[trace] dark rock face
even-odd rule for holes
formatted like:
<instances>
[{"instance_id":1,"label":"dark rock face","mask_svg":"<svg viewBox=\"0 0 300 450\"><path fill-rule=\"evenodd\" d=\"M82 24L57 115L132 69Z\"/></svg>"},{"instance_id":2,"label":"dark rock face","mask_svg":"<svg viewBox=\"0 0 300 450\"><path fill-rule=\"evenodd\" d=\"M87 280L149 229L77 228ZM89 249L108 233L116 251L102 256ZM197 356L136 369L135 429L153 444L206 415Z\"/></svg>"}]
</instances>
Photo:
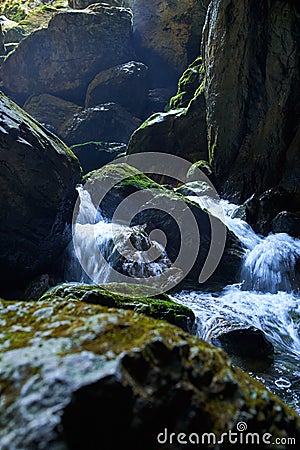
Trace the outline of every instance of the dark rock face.
<instances>
[{"instance_id":1,"label":"dark rock face","mask_svg":"<svg viewBox=\"0 0 300 450\"><path fill-rule=\"evenodd\" d=\"M162 448L157 440L158 434L168 429L168 433L197 433L201 442L202 433L215 433L218 440L224 431L232 430L236 433L236 426L239 421L245 421L248 426L261 436L265 433L271 433L273 437L293 437L298 441L300 428L299 417L261 384L231 364L225 353L172 325L130 311L120 310L78 302L71 294L66 302L57 293L50 301L30 302L1 302L0 318L1 374L1 397L6 407L0 409L0 446L4 449L14 448L28 450L35 448L85 450L121 448L125 444L136 450ZM183 449L175 439L172 445L164 448ZM187 445L187 449L196 445Z\"/></svg>"},{"instance_id":2,"label":"dark rock face","mask_svg":"<svg viewBox=\"0 0 300 450\"><path fill-rule=\"evenodd\" d=\"M1 162L0 187L2 194L0 200L1 217L0 232L1 250L0 254L1 280L20 282L28 280L35 274L48 269L67 243L70 237L66 231L66 224L70 223L73 206L75 199L75 186L80 180L80 166L74 155L62 142L32 119L22 110L2 94L0 100L1 113L0 120L0 158Z\"/></svg>"},{"instance_id":3,"label":"dark rock face","mask_svg":"<svg viewBox=\"0 0 300 450\"><path fill-rule=\"evenodd\" d=\"M271 229L273 233L287 233L292 236L298 238L300 237L300 215L295 214L287 212L288 211L282 211L273 219L272 224L272 229Z\"/></svg>"},{"instance_id":4,"label":"dark rock face","mask_svg":"<svg viewBox=\"0 0 300 450\"><path fill-rule=\"evenodd\" d=\"M126 144L124 143L93 142L89 142L87 143L75 145L71 147L72 150L79 160L84 174L88 173L99 168L112 161L120 154L123 156L126 150Z\"/></svg>"},{"instance_id":5,"label":"dark rock face","mask_svg":"<svg viewBox=\"0 0 300 450\"><path fill-rule=\"evenodd\" d=\"M299 5L290 1L277 1L254 3L249 0L244 0L237 3L231 0L222 1L214 0L210 2L203 34L203 51L206 81L205 94L206 98L209 154L220 186L223 192L244 200L255 191L261 193L267 189L280 185L290 191L299 191L299 133L300 95L299 88L300 78L299 59L300 55L299 44L300 27L299 18Z\"/></svg>"},{"instance_id":6,"label":"dark rock face","mask_svg":"<svg viewBox=\"0 0 300 450\"><path fill-rule=\"evenodd\" d=\"M133 114L139 117L145 107L148 91L148 79L147 75L148 69L144 64L140 62L130 61L130 62L111 68L99 73L90 84L87 90L85 106L86 108L109 102L114 102L119 104Z\"/></svg>"},{"instance_id":7,"label":"dark rock face","mask_svg":"<svg viewBox=\"0 0 300 450\"><path fill-rule=\"evenodd\" d=\"M96 74L105 69L134 59L135 55L131 45L132 17L128 10L98 4L81 11L70 11L55 15L49 23L48 28L39 30L30 35L20 43L15 52L8 57L2 67L0 75L3 81L3 89L15 99L22 103L29 95L44 93L52 94L77 103L84 102L86 88Z\"/></svg>"},{"instance_id":8,"label":"dark rock face","mask_svg":"<svg viewBox=\"0 0 300 450\"><path fill-rule=\"evenodd\" d=\"M26 112L27 112L46 127L51 127L59 137L61 133L60 130L64 123L71 119L76 114L80 113L83 109L82 107L71 102L69 102L49 94L43 94L36 96L31 96L25 103L23 107Z\"/></svg>"},{"instance_id":9,"label":"dark rock face","mask_svg":"<svg viewBox=\"0 0 300 450\"><path fill-rule=\"evenodd\" d=\"M121 106L115 103L107 103L94 107L88 108L77 114L63 125L60 130L62 139L69 145L79 144L92 141L113 142L127 142L133 132L141 123L139 119L133 116Z\"/></svg>"}]
</instances>

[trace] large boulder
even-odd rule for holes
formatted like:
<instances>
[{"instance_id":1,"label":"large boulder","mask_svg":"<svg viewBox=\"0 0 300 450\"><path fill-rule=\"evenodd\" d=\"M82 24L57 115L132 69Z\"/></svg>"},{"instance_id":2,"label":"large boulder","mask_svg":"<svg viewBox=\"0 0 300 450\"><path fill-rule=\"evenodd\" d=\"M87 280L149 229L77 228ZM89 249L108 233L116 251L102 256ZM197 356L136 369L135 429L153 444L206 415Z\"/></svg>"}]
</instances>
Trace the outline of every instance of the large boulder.
<instances>
[{"instance_id":1,"label":"large boulder","mask_svg":"<svg viewBox=\"0 0 300 450\"><path fill-rule=\"evenodd\" d=\"M0 179L0 189L2 193L0 200L1 217L0 230L0 276L3 292L5 280L5 287L13 289L20 283L25 282L36 274L46 270L51 270L52 264L66 245L70 237L65 226L71 221L71 215L75 198L75 186L80 180L80 167L78 161L73 154L60 140L50 133L5 96L0 94L0 158L1 162Z\"/></svg>"},{"instance_id":2,"label":"large boulder","mask_svg":"<svg viewBox=\"0 0 300 450\"><path fill-rule=\"evenodd\" d=\"M124 108L118 104L110 102L92 107L86 109L76 114L70 119L63 123L60 129L60 135L65 142L69 145L79 144L92 141L113 142L128 142L133 131L140 126L141 120L135 117Z\"/></svg>"},{"instance_id":3,"label":"large boulder","mask_svg":"<svg viewBox=\"0 0 300 450\"><path fill-rule=\"evenodd\" d=\"M266 190L279 185L291 192L299 191L299 142L300 94L299 90L300 76L299 60L300 56L299 39L300 28L299 17L299 2L291 1L252 2L251 0L236 2L232 0L212 0L209 5L206 22L203 33L203 53L206 82L205 94L207 109L208 144L210 156L221 190L243 201L255 192L260 194Z\"/></svg>"},{"instance_id":4,"label":"large boulder","mask_svg":"<svg viewBox=\"0 0 300 450\"><path fill-rule=\"evenodd\" d=\"M110 7L104 4L98 4L81 11L69 11L54 15L48 26L33 33L21 42L15 51L5 61L1 68L0 75L3 81L3 89L19 102L23 102L29 95L45 93L52 94L77 103L84 103L86 89L96 74L105 69L135 59L135 54L131 46L132 18L131 13L123 8Z\"/></svg>"},{"instance_id":5,"label":"large boulder","mask_svg":"<svg viewBox=\"0 0 300 450\"><path fill-rule=\"evenodd\" d=\"M221 438L221 434L230 430L243 439L246 427L262 440L259 448L270 448L262 439L272 442L277 438L299 438L300 423L298 415L257 381L232 365L225 353L172 325L133 312L80 302L70 294L66 302L58 293L52 299L36 302L0 302L1 398L5 407L0 409L0 445L2 449L31 450L35 448L82 450L92 450L96 448L115 449L127 444L129 448L152 450L166 443L165 448L183 449L177 439L199 439L207 448ZM185 448L194 448L192 443Z\"/></svg>"},{"instance_id":6,"label":"large boulder","mask_svg":"<svg viewBox=\"0 0 300 450\"><path fill-rule=\"evenodd\" d=\"M171 262L171 266L163 267L162 274L170 267L174 269L179 268L183 273L182 279L198 282L200 273L207 261L212 267L218 258L218 251L222 248L216 269L206 281L206 287L216 283L222 286L232 282L237 282L241 266L241 262L244 252L238 240L222 223L219 217L215 216L188 197L194 191L188 191L186 196L170 186L159 184L134 167L118 160L98 170L92 172L85 177L85 187L91 194L94 204L98 206L98 199L101 198L101 215L110 221L118 210L117 222L123 224L129 222L130 226L142 226L144 232L151 236L159 230L166 237L161 242L159 236L155 239L163 245ZM209 253L212 239L218 248L213 254ZM198 232L201 238L197 245L197 236ZM157 168L162 164L158 157ZM107 193L102 199L103 192Z\"/></svg>"},{"instance_id":7,"label":"large boulder","mask_svg":"<svg viewBox=\"0 0 300 450\"><path fill-rule=\"evenodd\" d=\"M178 77L187 66L198 55L201 41L202 28L204 23L206 10L201 0L162 1L160 0L109 0L107 3L112 5L123 6L131 8L134 18L134 35L135 43L139 57L143 61L149 66L152 80L157 86L162 86L169 85L171 79L176 82ZM88 5L94 3L94 0L69 0L70 6L74 8L84 8Z\"/></svg>"},{"instance_id":8,"label":"large boulder","mask_svg":"<svg viewBox=\"0 0 300 450\"><path fill-rule=\"evenodd\" d=\"M144 109L147 98L148 90L148 75L147 77L148 68L142 62L131 61L126 63L106 70L99 73L88 86L85 105L86 108L108 102L114 102L119 104L133 114L139 117Z\"/></svg>"}]
</instances>

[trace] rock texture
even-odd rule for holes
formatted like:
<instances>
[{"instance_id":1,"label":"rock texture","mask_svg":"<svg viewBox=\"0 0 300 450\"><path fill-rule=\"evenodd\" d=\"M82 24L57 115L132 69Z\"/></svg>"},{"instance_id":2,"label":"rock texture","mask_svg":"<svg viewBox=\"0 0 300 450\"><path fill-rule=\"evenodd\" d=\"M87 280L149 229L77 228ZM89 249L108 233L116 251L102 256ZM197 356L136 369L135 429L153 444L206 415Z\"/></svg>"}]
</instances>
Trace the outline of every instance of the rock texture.
<instances>
[{"instance_id":1,"label":"rock texture","mask_svg":"<svg viewBox=\"0 0 300 450\"><path fill-rule=\"evenodd\" d=\"M127 143L134 130L141 124L141 120L135 117L120 105L112 102L88 108L79 113L74 115L70 120L64 123L60 128L60 134L63 140L69 145L84 143L92 141L113 142L123 142Z\"/></svg>"},{"instance_id":2,"label":"rock texture","mask_svg":"<svg viewBox=\"0 0 300 450\"><path fill-rule=\"evenodd\" d=\"M148 90L148 68L142 62L131 61L124 64L111 68L99 73L88 86L85 105L86 108L109 102L114 102L119 104L133 114L139 117L144 109L147 98Z\"/></svg>"},{"instance_id":3,"label":"rock texture","mask_svg":"<svg viewBox=\"0 0 300 450\"><path fill-rule=\"evenodd\" d=\"M42 95L32 96L25 102L23 109L45 126L55 131L55 135L61 136L61 129L65 123L72 119L75 114L79 114L83 109L82 107L71 102L69 102L49 94L40 94Z\"/></svg>"},{"instance_id":4,"label":"rock texture","mask_svg":"<svg viewBox=\"0 0 300 450\"><path fill-rule=\"evenodd\" d=\"M3 89L15 99L22 103L29 95L44 93L53 94L76 103L84 102L86 88L95 76L100 71L121 63L133 60L135 55L131 45L132 17L128 10L96 4L83 11L70 11L54 15L47 28L38 30L30 35L20 43L15 52L8 57L2 66L0 73L3 83Z\"/></svg>"},{"instance_id":5,"label":"rock texture","mask_svg":"<svg viewBox=\"0 0 300 450\"><path fill-rule=\"evenodd\" d=\"M238 421L246 422L248 429L260 434L269 433L273 439L280 437L299 439L300 422L298 416L261 384L233 366L223 352L169 324L133 312L78 302L71 294L66 302L59 295L50 301L30 302L0 302L0 343L2 352L1 367L1 397L5 408L0 409L0 445L2 449L31 450L35 448L60 449L83 449L91 450L97 448L114 449L126 444L133 449L145 448L151 450L159 447L157 437L166 428L175 433L197 433L201 442L202 433L214 432L219 439L222 433L232 429L235 433ZM179 450L183 446L173 441L172 449ZM263 445L258 448L268 448Z\"/></svg>"},{"instance_id":6,"label":"rock texture","mask_svg":"<svg viewBox=\"0 0 300 450\"><path fill-rule=\"evenodd\" d=\"M300 55L299 44L300 25L299 20L299 6L297 2L276 0L268 3L254 3L249 0L239 2L214 0L210 2L204 30L203 51L206 80L206 98L209 154L222 191L244 200L255 191L261 193L267 189L279 185L290 191L299 191L300 167L297 163L299 159L299 133L300 95L298 87L300 80L299 59Z\"/></svg>"},{"instance_id":7,"label":"rock texture","mask_svg":"<svg viewBox=\"0 0 300 450\"><path fill-rule=\"evenodd\" d=\"M58 139L41 126L10 100L1 93L0 100L0 159L1 163L0 182L0 189L2 193L0 200L1 217L0 230L0 278L3 283L2 290L12 282L11 288L50 268L54 261L67 243L70 237L66 231L66 224L70 223L75 193L75 186L80 180L80 167L78 161L70 150Z\"/></svg>"}]
</instances>

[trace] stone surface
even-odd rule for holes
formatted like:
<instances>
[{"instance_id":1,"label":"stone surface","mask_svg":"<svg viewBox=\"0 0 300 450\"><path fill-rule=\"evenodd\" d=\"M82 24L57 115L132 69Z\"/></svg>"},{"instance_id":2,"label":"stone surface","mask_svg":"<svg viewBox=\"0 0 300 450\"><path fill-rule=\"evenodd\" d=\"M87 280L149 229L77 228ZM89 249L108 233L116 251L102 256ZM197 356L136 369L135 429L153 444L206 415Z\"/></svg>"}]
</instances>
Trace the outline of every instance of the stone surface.
<instances>
[{"instance_id":1,"label":"stone surface","mask_svg":"<svg viewBox=\"0 0 300 450\"><path fill-rule=\"evenodd\" d=\"M148 75L147 77L148 68L142 62L131 61L124 64L111 68L99 73L88 86L85 105L86 108L109 102L114 102L119 104L133 114L139 117L143 110L147 99L148 89Z\"/></svg>"},{"instance_id":2,"label":"stone surface","mask_svg":"<svg viewBox=\"0 0 300 450\"><path fill-rule=\"evenodd\" d=\"M68 121L64 123L60 129L60 134L63 140L69 145L84 143L92 141L113 142L122 142L127 143L134 130L139 127L141 121L126 110L121 106L115 103L107 103L83 110L81 113L76 114Z\"/></svg>"},{"instance_id":3,"label":"stone surface","mask_svg":"<svg viewBox=\"0 0 300 450\"><path fill-rule=\"evenodd\" d=\"M202 29L204 23L206 10L201 0L183 0L179 1L157 0L123 0L109 0L107 3L119 6L131 7L134 18L134 38L139 58L149 66L153 83L160 87L169 85L171 79L176 83L178 77L187 66L198 55L200 46ZM75 8L83 8L92 3L94 0L70 0L69 5Z\"/></svg>"},{"instance_id":4,"label":"stone surface","mask_svg":"<svg viewBox=\"0 0 300 450\"><path fill-rule=\"evenodd\" d=\"M41 123L46 126L50 126L59 137L61 134L60 130L64 123L72 118L76 114L80 113L83 109L82 107L71 102L69 102L49 94L41 94L41 95L29 97L23 106L24 110Z\"/></svg>"},{"instance_id":5,"label":"stone surface","mask_svg":"<svg viewBox=\"0 0 300 450\"><path fill-rule=\"evenodd\" d=\"M221 191L243 201L255 192L262 193L266 190L279 185L292 192L299 191L299 123L299 112L300 96L298 87L300 80L299 58L300 52L298 43L300 30L298 2L277 0L269 3L254 3L250 0L243 0L237 3L231 0L222 1L214 0L210 2L203 34L203 52L206 83L205 93L207 109L208 143L210 157Z\"/></svg>"},{"instance_id":6,"label":"stone surface","mask_svg":"<svg viewBox=\"0 0 300 450\"><path fill-rule=\"evenodd\" d=\"M38 30L22 40L15 52L10 55L2 66L0 73L3 83L3 89L15 99L22 103L29 95L45 93L52 94L77 103L84 102L86 88L96 74L105 69L134 59L135 55L131 45L132 17L128 10L98 4L81 11L69 11L54 15L47 28Z\"/></svg>"},{"instance_id":7,"label":"stone surface","mask_svg":"<svg viewBox=\"0 0 300 450\"><path fill-rule=\"evenodd\" d=\"M6 406L0 410L0 444L2 449L31 450L35 448L60 449L93 449L101 447L111 449L127 444L134 449L144 448L151 450L158 447L157 436L166 428L173 433L197 433L201 442L202 433L214 432L219 439L221 433L231 430L236 433L236 424L241 421L260 435L270 432L273 440L277 437L293 437L298 441L300 424L298 416L261 384L233 366L223 352L169 324L132 312L83 303L70 298L64 301L58 297L50 301L30 302L1 302L0 344L2 352L0 381L2 403ZM175 442L171 447L177 450L183 447Z\"/></svg>"},{"instance_id":8,"label":"stone surface","mask_svg":"<svg viewBox=\"0 0 300 450\"><path fill-rule=\"evenodd\" d=\"M285 211L281 211L274 219L273 218L271 231L274 233L287 233L292 236L298 238L300 237L300 214L295 214Z\"/></svg>"},{"instance_id":9,"label":"stone surface","mask_svg":"<svg viewBox=\"0 0 300 450\"><path fill-rule=\"evenodd\" d=\"M121 154L123 157L126 150L126 144L124 143L93 142L89 142L87 143L75 145L71 147L72 150L79 160L83 170L83 174L86 174L94 170L98 169L108 163L112 161Z\"/></svg>"},{"instance_id":10,"label":"stone surface","mask_svg":"<svg viewBox=\"0 0 300 450\"><path fill-rule=\"evenodd\" d=\"M173 109L167 112L154 114L141 125L133 134L128 145L127 154L150 152L160 152L169 153L183 157L191 162L195 162L201 159L208 160L207 145L207 140L205 116L205 103L203 93L199 92L195 96L187 108Z\"/></svg>"},{"instance_id":11,"label":"stone surface","mask_svg":"<svg viewBox=\"0 0 300 450\"><path fill-rule=\"evenodd\" d=\"M5 285L1 285L2 291L5 287L14 289L17 285L50 268L70 238L65 226L70 223L75 195L75 186L80 180L80 167L78 161L70 150L58 139L35 121L8 98L1 94L0 99L1 114L0 119L0 159L1 163L0 182L1 195L0 202L1 215L0 232L1 250L0 254L1 280L5 280Z\"/></svg>"}]
</instances>

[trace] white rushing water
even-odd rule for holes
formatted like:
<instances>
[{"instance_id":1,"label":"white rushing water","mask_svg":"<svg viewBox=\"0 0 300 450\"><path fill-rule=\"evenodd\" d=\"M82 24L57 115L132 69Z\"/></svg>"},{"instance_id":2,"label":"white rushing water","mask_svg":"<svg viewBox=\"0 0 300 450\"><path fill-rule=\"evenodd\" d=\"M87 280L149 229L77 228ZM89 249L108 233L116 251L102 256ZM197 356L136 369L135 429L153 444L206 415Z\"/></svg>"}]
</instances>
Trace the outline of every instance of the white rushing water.
<instances>
[{"instance_id":1,"label":"white rushing water","mask_svg":"<svg viewBox=\"0 0 300 450\"><path fill-rule=\"evenodd\" d=\"M225 201L218 202L214 199L204 196L191 196L189 198L225 222L229 230L237 236L242 244L245 253L239 283L225 288L220 292L210 292L198 290L183 291L172 296L175 300L191 308L196 315L197 327L197 335L209 342L216 326L222 321L244 329L251 326L263 331L267 339L273 344L275 352L273 364L266 368L255 367L251 373L262 381L274 392L300 411L300 371L299 367L300 347L300 305L299 282L296 278L296 265L300 258L300 241L284 233L272 234L266 237L257 235L247 223L240 218L234 217L237 207ZM150 240L141 227L131 227L111 223L103 218L94 206L88 192L79 187L80 209L74 230L73 241L76 247L77 258L71 245L68 250L66 277L68 281L107 283L111 281L111 267L133 277L147 277L163 273L170 265L170 260L159 244ZM131 260L130 250L126 250L128 242L134 240L135 259ZM146 248L152 250L156 256L145 260L142 251ZM78 255L84 263L84 267L91 276L87 276L77 259ZM225 212L220 214L220 204Z\"/></svg>"}]
</instances>

